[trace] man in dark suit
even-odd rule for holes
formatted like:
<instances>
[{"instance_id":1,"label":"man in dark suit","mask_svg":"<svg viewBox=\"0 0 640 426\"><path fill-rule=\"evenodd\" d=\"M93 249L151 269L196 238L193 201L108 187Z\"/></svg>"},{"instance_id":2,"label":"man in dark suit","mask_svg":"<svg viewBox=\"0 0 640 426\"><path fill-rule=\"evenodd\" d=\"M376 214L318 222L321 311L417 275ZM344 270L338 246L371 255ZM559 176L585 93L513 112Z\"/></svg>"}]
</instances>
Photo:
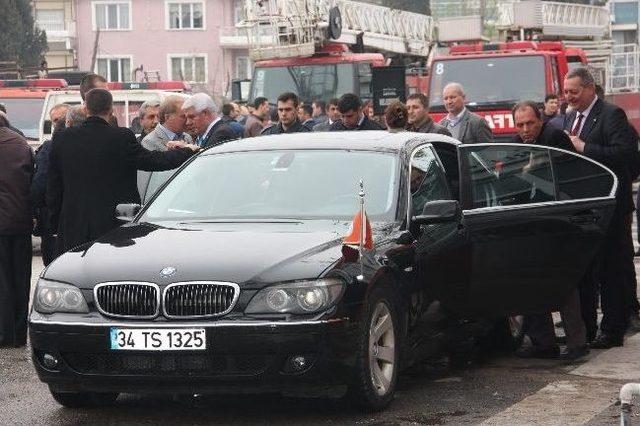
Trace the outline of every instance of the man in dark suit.
<instances>
[{"instance_id":1,"label":"man in dark suit","mask_svg":"<svg viewBox=\"0 0 640 426\"><path fill-rule=\"evenodd\" d=\"M511 142L516 143L527 143L546 146L556 147L570 151L574 151L573 145L568 135L563 131L552 127L549 123L544 121L543 113L538 108L536 103L532 101L522 101L515 105L512 112L516 129L518 133L512 138Z\"/></svg>"},{"instance_id":2,"label":"man in dark suit","mask_svg":"<svg viewBox=\"0 0 640 426\"><path fill-rule=\"evenodd\" d=\"M294 133L309 132L312 130L301 123L298 117L299 98L295 93L289 92L285 92L278 97L277 102L277 106L278 122L271 126L264 129L261 134L264 135L268 135L288 133Z\"/></svg>"},{"instance_id":3,"label":"man in dark suit","mask_svg":"<svg viewBox=\"0 0 640 426\"><path fill-rule=\"evenodd\" d=\"M314 126L312 130L315 132L319 132L328 131L333 123L341 119L341 115L338 109L338 105L339 99L337 98L330 99L326 109L326 120L320 122Z\"/></svg>"},{"instance_id":4,"label":"man in dark suit","mask_svg":"<svg viewBox=\"0 0 640 426\"><path fill-rule=\"evenodd\" d=\"M469 111L465 106L466 98L463 87L458 83L453 82L446 85L443 90L443 102L448 113L449 114L438 123L447 128L453 137L466 144L477 143L489 143L493 141L493 136L488 124L485 119Z\"/></svg>"},{"instance_id":5,"label":"man in dark suit","mask_svg":"<svg viewBox=\"0 0 640 426\"><path fill-rule=\"evenodd\" d=\"M363 111L363 103L357 95L349 93L342 96L339 100L338 105L338 109L341 114L341 119L333 123L330 128L330 131L372 130L385 130L384 126L376 122L369 119Z\"/></svg>"},{"instance_id":6,"label":"man in dark suit","mask_svg":"<svg viewBox=\"0 0 640 426\"><path fill-rule=\"evenodd\" d=\"M152 171L168 170L179 166L193 154L194 150L187 148L185 142L171 142L179 148L167 152L149 151L136 142L135 135L128 129L109 126L108 120L113 110L112 94L103 89L93 89L86 93L86 106L88 117L81 126L67 129L54 135L50 156L50 162L46 196L51 215L51 229L58 230L58 254L95 239L115 228L118 224L115 217L115 207L121 203L140 203L136 180L137 169Z\"/></svg>"},{"instance_id":7,"label":"man in dark suit","mask_svg":"<svg viewBox=\"0 0 640 426\"><path fill-rule=\"evenodd\" d=\"M160 102L156 100L150 100L143 103L138 111L138 115L139 123L141 127L141 133L137 138L137 142L141 143L144 138L153 131L159 122L158 114L159 112Z\"/></svg>"},{"instance_id":8,"label":"man in dark suit","mask_svg":"<svg viewBox=\"0 0 640 426\"><path fill-rule=\"evenodd\" d=\"M532 346L524 346L516 351L517 355L521 357L550 358L559 357L566 361L575 361L584 356L588 353L586 330L581 314L579 293L577 286L571 293L567 301L560 310L567 340L567 347L565 352L561 353L556 342L554 326L550 312L524 315L524 326L532 342ZM512 112L517 133L512 139L512 143L526 143L560 148L574 152L572 143L567 134L545 122L542 113L534 101L522 101L515 105Z\"/></svg>"},{"instance_id":9,"label":"man in dark suit","mask_svg":"<svg viewBox=\"0 0 640 426\"><path fill-rule=\"evenodd\" d=\"M622 346L625 328L626 302L625 297L626 275L624 271L629 269L629 262L633 262L632 253L629 249L625 218L634 210L629 164L637 147L637 141L623 110L597 97L594 78L586 68L576 68L567 74L564 81L564 95L572 110L566 117L564 126L576 151L609 167L618 177L617 203L605 241L597 258L599 273L601 306L603 317L600 326L600 333L591 346L595 348L609 348L615 346ZM593 329L596 319L596 280L590 280L591 286L581 289L582 309L587 330Z\"/></svg>"},{"instance_id":10,"label":"man in dark suit","mask_svg":"<svg viewBox=\"0 0 640 426\"><path fill-rule=\"evenodd\" d=\"M450 136L452 134L444 127L434 121L429 114L429 105L427 96L421 93L416 93L411 95L407 99L406 105L408 112L408 123L407 130L412 132L427 133L435 133Z\"/></svg>"},{"instance_id":11,"label":"man in dark suit","mask_svg":"<svg viewBox=\"0 0 640 426\"><path fill-rule=\"evenodd\" d=\"M217 105L210 96L204 93L197 93L185 101L182 108L186 114L186 125L187 129L192 129L196 137L195 143L199 146L205 149L210 147L219 145L225 142L239 138L236 134L219 116L219 111Z\"/></svg>"}]
</instances>

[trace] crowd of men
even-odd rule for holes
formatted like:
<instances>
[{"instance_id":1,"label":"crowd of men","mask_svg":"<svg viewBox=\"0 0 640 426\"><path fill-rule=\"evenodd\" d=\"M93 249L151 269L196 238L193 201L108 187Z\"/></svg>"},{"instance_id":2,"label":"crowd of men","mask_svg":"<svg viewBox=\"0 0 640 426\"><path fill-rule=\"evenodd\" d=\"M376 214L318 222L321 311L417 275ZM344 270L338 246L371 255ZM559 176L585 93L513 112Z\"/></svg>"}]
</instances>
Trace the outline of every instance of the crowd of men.
<instances>
[{"instance_id":1,"label":"crowd of men","mask_svg":"<svg viewBox=\"0 0 640 426\"><path fill-rule=\"evenodd\" d=\"M43 261L46 266L59 254L96 239L118 225L113 214L118 203L141 203L135 182L137 170L155 171L176 168L196 152L231 140L286 133L375 130L445 134L466 143L492 143L494 138L486 120L467 109L464 87L454 81L444 87L442 97L447 114L438 124L430 116L428 98L423 94L411 94L405 102L392 102L381 117L374 115L370 103L349 92L335 99L304 102L293 92L280 94L273 109L267 98L259 97L245 107L231 102L220 106L207 94L199 93L190 96L168 95L160 101L146 101L138 111L139 137L127 128L119 127L113 113L113 102L103 77L91 74L83 79L80 89L83 102L80 106L57 105L49 112L53 128L52 140L44 142L34 157L24 138L10 126L10 115L0 112L0 184L10 190L0 194L0 318L0 346L20 346L25 344L31 263L31 233L41 236ZM571 361L581 358L592 348L606 348L622 345L627 328L640 329L630 223L634 207L630 185L638 174L638 136L622 110L598 97L595 82L587 69L575 69L567 75L564 84L564 104L559 106L557 94L547 96L542 107L530 100L521 100L512 111L517 134L511 142L551 146L583 154L608 166L618 177L617 207L602 248L587 273L560 311L567 338L567 349L560 354L550 311L526 315L524 325L532 344L519 349L518 355L526 357L561 358ZM599 302L603 316L598 330L596 313Z\"/></svg>"}]
</instances>

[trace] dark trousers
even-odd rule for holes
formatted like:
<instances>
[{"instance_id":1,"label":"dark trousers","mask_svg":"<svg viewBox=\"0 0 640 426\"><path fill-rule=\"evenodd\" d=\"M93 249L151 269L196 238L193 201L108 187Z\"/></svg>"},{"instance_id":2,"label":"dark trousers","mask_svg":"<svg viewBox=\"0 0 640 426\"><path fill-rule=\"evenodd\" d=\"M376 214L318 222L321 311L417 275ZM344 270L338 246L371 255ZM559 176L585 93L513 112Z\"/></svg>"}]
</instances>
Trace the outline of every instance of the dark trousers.
<instances>
[{"instance_id":1,"label":"dark trousers","mask_svg":"<svg viewBox=\"0 0 640 426\"><path fill-rule=\"evenodd\" d=\"M32 243L30 233L21 235L0 235L0 346L20 346L26 344L27 334L27 319L31 277Z\"/></svg>"},{"instance_id":2,"label":"dark trousers","mask_svg":"<svg viewBox=\"0 0 640 426\"><path fill-rule=\"evenodd\" d=\"M560 311L569 349L579 349L587 344L585 326L582 318L578 290L574 289L569 296L565 304ZM525 316L525 329L531 340L533 345L540 348L549 348L557 345L553 321L550 313L543 314L534 314Z\"/></svg>"},{"instance_id":3,"label":"dark trousers","mask_svg":"<svg viewBox=\"0 0 640 426\"><path fill-rule=\"evenodd\" d=\"M626 286L626 294L625 299L627 303L626 314L627 316L634 315L638 315L640 311L640 305L637 296L637 281L634 260L634 252L632 232L633 213L629 213L626 218L626 222L625 224L627 228L626 237L627 237L625 242L628 248L628 255L625 262L626 266L625 270L627 275Z\"/></svg>"},{"instance_id":4,"label":"dark trousers","mask_svg":"<svg viewBox=\"0 0 640 426\"><path fill-rule=\"evenodd\" d=\"M596 336L598 328L597 319L597 310L599 302L599 271L600 263L598 259L594 259L588 269L578 286L581 314L586 329L587 341L591 342Z\"/></svg>"},{"instance_id":5,"label":"dark trousers","mask_svg":"<svg viewBox=\"0 0 640 426\"><path fill-rule=\"evenodd\" d=\"M629 291L629 262L633 262L628 244L628 230L625 216L616 211L614 214L602 248L597 258L599 262L600 301L603 317L600 326L601 332L615 336L623 336L625 332Z\"/></svg>"},{"instance_id":6,"label":"dark trousers","mask_svg":"<svg viewBox=\"0 0 640 426\"><path fill-rule=\"evenodd\" d=\"M41 248L42 258L44 266L48 266L56 257L56 237L49 235L44 235L44 233L41 237Z\"/></svg>"}]
</instances>

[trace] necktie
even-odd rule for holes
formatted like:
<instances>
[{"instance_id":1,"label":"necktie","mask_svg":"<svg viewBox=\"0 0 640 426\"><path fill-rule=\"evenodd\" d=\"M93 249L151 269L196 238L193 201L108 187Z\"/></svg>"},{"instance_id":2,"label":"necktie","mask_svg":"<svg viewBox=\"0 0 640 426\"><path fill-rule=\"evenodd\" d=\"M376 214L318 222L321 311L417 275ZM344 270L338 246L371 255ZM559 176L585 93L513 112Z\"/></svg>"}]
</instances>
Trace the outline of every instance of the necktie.
<instances>
[{"instance_id":1,"label":"necktie","mask_svg":"<svg viewBox=\"0 0 640 426\"><path fill-rule=\"evenodd\" d=\"M578 113L578 118L576 123L570 133L571 136L576 136L579 134L583 118L584 118L584 115L580 113Z\"/></svg>"},{"instance_id":2,"label":"necktie","mask_svg":"<svg viewBox=\"0 0 640 426\"><path fill-rule=\"evenodd\" d=\"M181 134L175 134L173 138L174 142L175 141L183 140L183 135Z\"/></svg>"}]
</instances>

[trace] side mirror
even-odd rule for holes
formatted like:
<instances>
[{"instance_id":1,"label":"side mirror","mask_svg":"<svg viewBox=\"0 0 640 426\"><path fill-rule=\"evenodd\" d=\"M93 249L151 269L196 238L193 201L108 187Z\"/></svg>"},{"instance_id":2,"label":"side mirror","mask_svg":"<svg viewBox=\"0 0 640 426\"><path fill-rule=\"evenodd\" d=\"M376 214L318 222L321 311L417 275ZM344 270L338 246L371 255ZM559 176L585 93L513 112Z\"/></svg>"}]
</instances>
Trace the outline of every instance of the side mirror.
<instances>
[{"instance_id":1,"label":"side mirror","mask_svg":"<svg viewBox=\"0 0 640 426\"><path fill-rule=\"evenodd\" d=\"M115 214L117 220L124 222L131 222L141 209L141 204L136 204L130 203L132 204L117 204Z\"/></svg>"},{"instance_id":2,"label":"side mirror","mask_svg":"<svg viewBox=\"0 0 640 426\"><path fill-rule=\"evenodd\" d=\"M424 207L421 215L415 216L412 219L413 222L420 225L449 222L457 220L461 217L461 211L459 203L457 200L439 200L435 201L427 202Z\"/></svg>"},{"instance_id":3,"label":"side mirror","mask_svg":"<svg viewBox=\"0 0 640 426\"><path fill-rule=\"evenodd\" d=\"M45 120L43 126L43 134L52 134L52 122L49 120Z\"/></svg>"}]
</instances>

